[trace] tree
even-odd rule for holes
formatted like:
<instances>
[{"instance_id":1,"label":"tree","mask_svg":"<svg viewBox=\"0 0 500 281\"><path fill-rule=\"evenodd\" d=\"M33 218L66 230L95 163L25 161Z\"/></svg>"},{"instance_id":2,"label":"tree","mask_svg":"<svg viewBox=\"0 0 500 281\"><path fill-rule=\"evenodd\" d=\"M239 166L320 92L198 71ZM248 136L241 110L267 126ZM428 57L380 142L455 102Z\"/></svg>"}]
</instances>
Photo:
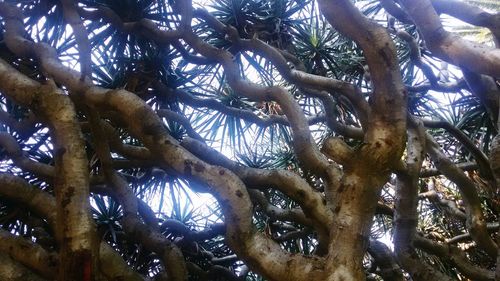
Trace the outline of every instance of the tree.
<instances>
[{"instance_id":1,"label":"tree","mask_svg":"<svg viewBox=\"0 0 500 281\"><path fill-rule=\"evenodd\" d=\"M454 31L459 33L462 36L473 36L475 41L482 43L488 43L493 42L493 37L491 31L487 28L472 25L464 24L453 28ZM482 0L467 0L466 2L470 3L485 9L488 10L496 11L500 9L500 3Z\"/></svg>"},{"instance_id":2,"label":"tree","mask_svg":"<svg viewBox=\"0 0 500 281\"><path fill-rule=\"evenodd\" d=\"M344 0L223 0L203 1L115 0L7 1L0 2L1 31L0 70L0 275L2 280L332 280L500 280L499 223L500 139L499 132L500 17L469 3L451 0L350 1ZM443 28L442 13L491 31L497 48L468 41ZM201 212L195 209L198 194L210 194L214 199ZM391 237L392 244L381 243Z\"/></svg>"}]
</instances>

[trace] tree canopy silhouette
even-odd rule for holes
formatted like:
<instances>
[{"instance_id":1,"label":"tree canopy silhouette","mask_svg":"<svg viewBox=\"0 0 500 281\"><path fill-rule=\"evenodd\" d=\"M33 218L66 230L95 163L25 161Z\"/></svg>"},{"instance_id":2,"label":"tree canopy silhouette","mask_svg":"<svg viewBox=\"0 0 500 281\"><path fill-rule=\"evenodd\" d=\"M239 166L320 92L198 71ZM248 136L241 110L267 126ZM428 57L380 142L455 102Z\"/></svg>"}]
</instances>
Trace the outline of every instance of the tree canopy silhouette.
<instances>
[{"instance_id":1,"label":"tree canopy silhouette","mask_svg":"<svg viewBox=\"0 0 500 281\"><path fill-rule=\"evenodd\" d=\"M260 280L283 281L320 280L500 280L499 228L500 140L500 18L499 7L486 1L415 0L219 0L205 1L183 0L4 0L0 4L0 280L133 280ZM488 38L452 30L458 21L487 30Z\"/></svg>"}]
</instances>

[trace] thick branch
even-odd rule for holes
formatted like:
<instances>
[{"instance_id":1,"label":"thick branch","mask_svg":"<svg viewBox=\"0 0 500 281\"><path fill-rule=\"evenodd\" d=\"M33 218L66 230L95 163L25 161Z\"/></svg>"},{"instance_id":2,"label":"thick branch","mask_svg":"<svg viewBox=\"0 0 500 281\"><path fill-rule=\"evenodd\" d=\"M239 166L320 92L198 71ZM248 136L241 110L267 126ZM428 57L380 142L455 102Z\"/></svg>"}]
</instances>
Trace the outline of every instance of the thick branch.
<instances>
[{"instance_id":1,"label":"thick branch","mask_svg":"<svg viewBox=\"0 0 500 281\"><path fill-rule=\"evenodd\" d=\"M448 0L433 0L432 4L438 14L444 13L454 17L470 24L483 27L489 28L492 32L496 38L500 39L500 13L492 14L485 11L478 7L462 1Z\"/></svg>"},{"instance_id":2,"label":"thick branch","mask_svg":"<svg viewBox=\"0 0 500 281\"><path fill-rule=\"evenodd\" d=\"M236 173L241 179L252 187L276 188L295 201L300 205L306 215L313 220L313 225L321 232L326 227L332 223L331 219L328 216L329 211L325 208L324 201L320 193L312 189L306 181L296 174L285 170L268 170L245 167L230 160L220 153L209 147L193 139L185 138L181 144L196 155L211 163L225 167Z\"/></svg>"},{"instance_id":3,"label":"thick branch","mask_svg":"<svg viewBox=\"0 0 500 281\"><path fill-rule=\"evenodd\" d=\"M402 0L400 1L419 29L423 36L427 46L435 55L444 60L457 66L466 68L472 71L497 77L500 77L500 49L495 49L468 41L461 38L448 32L444 29L439 17L434 8L430 0L412 1L414 0Z\"/></svg>"},{"instance_id":4,"label":"thick branch","mask_svg":"<svg viewBox=\"0 0 500 281\"><path fill-rule=\"evenodd\" d=\"M339 186L331 191L335 200L333 204L333 210L336 216L334 220L335 224L331 231L331 241L329 248L333 274L330 278L334 280L342 278L355 280L365 278L360 275L362 256L368 245L368 238L373 217L375 213L378 197L382 187L389 177L389 171L399 163L403 150L405 141L406 119L406 90L401 77L395 46L386 29L365 17L355 6L352 2L347 0L335 1L318 0L321 11L329 23L341 33L354 40L362 49L370 70L374 90L371 94L369 103L370 109L366 125L362 123L365 134L363 145L354 152L354 156L344 166L344 173ZM340 262L350 267L346 270L335 264Z\"/></svg>"},{"instance_id":5,"label":"thick branch","mask_svg":"<svg viewBox=\"0 0 500 281\"><path fill-rule=\"evenodd\" d=\"M380 274L384 281L405 281L403 273L394 256L394 255L388 247L388 246L381 242L377 240L372 239L369 246L368 251L375 260L376 264L380 269Z\"/></svg>"},{"instance_id":6,"label":"thick branch","mask_svg":"<svg viewBox=\"0 0 500 281\"><path fill-rule=\"evenodd\" d=\"M42 277L48 279L52 279L55 277L58 267L58 258L53 254L48 253L40 246L22 237L16 236L4 230L0 230L0 252L7 254L13 259L30 269L34 271L34 273L38 274Z\"/></svg>"},{"instance_id":7,"label":"thick branch","mask_svg":"<svg viewBox=\"0 0 500 281\"><path fill-rule=\"evenodd\" d=\"M98 113L92 107L89 111L90 122L94 140L94 146L97 154L101 162L102 169L106 179L116 194L117 199L123 208L123 217L122 221L124 228L128 235L141 242L144 247L150 251L155 252L160 256L165 266L169 278L174 281L180 281L187 280L187 271L183 255L179 248L160 233L154 214L150 214L149 208L146 209L144 220L149 223L147 226L142 223L138 214L139 210L138 201L134 193L128 186L128 182L115 171L112 167L112 160L109 145Z\"/></svg>"},{"instance_id":8,"label":"thick branch","mask_svg":"<svg viewBox=\"0 0 500 281\"><path fill-rule=\"evenodd\" d=\"M425 139L425 132L422 125L416 122L413 122L408 132L408 154L406 160L407 170L400 172L397 176L395 210L395 228L394 239L395 253L401 261L404 269L409 272L413 279L417 281L436 280L448 280L452 280L439 271L417 258L415 251L412 247L412 242L415 238L418 219L417 210L418 196L418 177L424 157L424 151L426 146Z\"/></svg>"},{"instance_id":9,"label":"thick branch","mask_svg":"<svg viewBox=\"0 0 500 281\"><path fill-rule=\"evenodd\" d=\"M0 173L0 197L4 197L15 202L18 202L33 211L41 217L47 219L48 224L54 229L56 228L56 201L51 195L39 189L32 186L22 179L7 173ZM148 281L130 268L120 256L120 255L104 242L101 242L99 253L100 255L99 259L101 264L100 269L104 275L114 280L118 280L122 277L126 277L125 280L136 281Z\"/></svg>"},{"instance_id":10,"label":"thick branch","mask_svg":"<svg viewBox=\"0 0 500 281\"><path fill-rule=\"evenodd\" d=\"M322 263L320 259L289 254L281 249L279 245L263 235L254 231L252 220L252 207L245 187L241 180L228 170L206 164L183 149L167 134L160 119L142 99L125 90L109 90L93 86L87 82L79 79L81 75L75 71L63 66L58 60L53 49L44 44L35 44L23 40L25 53L21 52L20 55L30 55L36 51L39 59L44 70L52 76L57 82L61 83L74 93L82 93L81 98L90 105L98 106L107 106L122 114L124 121L128 123L129 128L132 134L140 139L145 145L165 166L180 175L204 182L211 187L211 191L222 204L225 217L230 223L227 228L227 236L228 242L235 251L251 265L271 279L289 280L293 276L301 275L318 276L322 273L310 265L314 262ZM281 261L289 261L289 267L285 267ZM290 267L296 270L289 271Z\"/></svg>"},{"instance_id":11,"label":"thick branch","mask_svg":"<svg viewBox=\"0 0 500 281\"><path fill-rule=\"evenodd\" d=\"M92 251L92 242L93 224L91 219L88 188L89 184L87 160L85 153L83 141L76 118L76 114L72 103L67 96L51 86L43 86L36 82L29 79L1 60L0 65L0 90L15 101L25 106L30 107L47 119L50 127L54 142L55 166L56 171L54 185L58 203L58 241L61 248L61 258L64 262L60 268L59 277L61 281L69 279L80 280L84 275L83 271L85 267L80 264L91 267ZM19 28L20 18L7 17L6 24L8 30ZM15 40L22 40L15 34L10 33L5 37L14 40L10 44L22 43ZM5 11L0 8L0 12L5 18Z\"/></svg>"},{"instance_id":12,"label":"thick branch","mask_svg":"<svg viewBox=\"0 0 500 281\"><path fill-rule=\"evenodd\" d=\"M35 274L25 267L19 263L15 261L6 254L0 252L0 276L2 276L2 280L7 281L47 281L50 279L44 279L38 275Z\"/></svg>"}]
</instances>

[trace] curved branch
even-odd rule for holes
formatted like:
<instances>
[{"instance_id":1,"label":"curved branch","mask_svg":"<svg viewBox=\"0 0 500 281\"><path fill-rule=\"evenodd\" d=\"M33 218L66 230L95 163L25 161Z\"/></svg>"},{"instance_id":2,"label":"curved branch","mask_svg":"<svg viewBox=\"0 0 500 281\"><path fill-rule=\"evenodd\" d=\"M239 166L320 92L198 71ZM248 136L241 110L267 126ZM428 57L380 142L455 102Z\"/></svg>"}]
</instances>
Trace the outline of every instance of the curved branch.
<instances>
[{"instance_id":1,"label":"curved branch","mask_svg":"<svg viewBox=\"0 0 500 281\"><path fill-rule=\"evenodd\" d=\"M475 184L456 166L451 161L440 149L439 146L429 134L426 137L427 146L426 150L429 155L436 166L446 177L456 184L464 201L466 211L467 219L466 223L470 233L477 245L491 256L496 258L497 254L497 245L492 239L487 231L484 215L481 206L481 202L476 191Z\"/></svg>"},{"instance_id":2,"label":"curved branch","mask_svg":"<svg viewBox=\"0 0 500 281\"><path fill-rule=\"evenodd\" d=\"M375 259L376 264L380 269L380 274L384 281L405 281L402 270L395 259L394 255L386 245L380 241L371 239L370 241L370 245L368 249L368 253Z\"/></svg>"},{"instance_id":3,"label":"curved branch","mask_svg":"<svg viewBox=\"0 0 500 281\"><path fill-rule=\"evenodd\" d=\"M397 5L395 0L380 0L380 2L383 8L392 16L401 22L406 24L410 24L413 23L411 19L407 13L398 5Z\"/></svg>"},{"instance_id":4,"label":"curved branch","mask_svg":"<svg viewBox=\"0 0 500 281\"><path fill-rule=\"evenodd\" d=\"M226 228L224 224L214 224L209 226L203 230L198 231L194 231L190 229L183 223L177 220L172 219L168 219L163 221L160 227L161 230L168 230L169 232L173 232L183 235L185 240L194 241L201 241L208 240L223 234Z\"/></svg>"},{"instance_id":5,"label":"curved branch","mask_svg":"<svg viewBox=\"0 0 500 281\"><path fill-rule=\"evenodd\" d=\"M423 120L424 125L430 128L443 128L454 137L472 154L476 161L480 171L482 175L489 179L493 179L493 173L491 170L487 156L473 143L471 139L460 130L447 121L443 121L428 120Z\"/></svg>"},{"instance_id":6,"label":"curved branch","mask_svg":"<svg viewBox=\"0 0 500 281\"><path fill-rule=\"evenodd\" d=\"M438 14L444 13L461 20L472 25L484 27L489 28L497 39L500 39L500 13L492 14L487 12L476 6L467 3L462 1L448 0L433 0L432 4Z\"/></svg>"},{"instance_id":7,"label":"curved branch","mask_svg":"<svg viewBox=\"0 0 500 281\"><path fill-rule=\"evenodd\" d=\"M142 276L133 270L113 248L105 242L100 242L99 254L100 270L104 276L111 280L143 281L151 281L150 279Z\"/></svg>"},{"instance_id":8,"label":"curved branch","mask_svg":"<svg viewBox=\"0 0 500 281\"><path fill-rule=\"evenodd\" d=\"M56 202L54 197L43 191L32 186L24 180L11 174L4 173L0 173L0 197L5 197L26 206L41 217L45 218L52 229L56 229ZM104 275L117 280L122 276L126 276L125 280L136 281L148 281L130 268L120 256L120 255L104 242L101 242L99 253L99 259L101 263L100 270Z\"/></svg>"},{"instance_id":9,"label":"curved branch","mask_svg":"<svg viewBox=\"0 0 500 281\"><path fill-rule=\"evenodd\" d=\"M462 69L463 74L471 93L473 93L480 100L482 104L485 108L493 124L497 131L500 131L500 128L497 123L499 119L499 110L500 94L500 90L494 78L486 75L482 75L477 73L472 72L466 69Z\"/></svg>"},{"instance_id":10,"label":"curved branch","mask_svg":"<svg viewBox=\"0 0 500 281\"><path fill-rule=\"evenodd\" d=\"M469 90L469 88L466 83L464 79L461 79L456 82L444 83L438 83L434 85L432 85L429 83L423 83L418 85L412 86L406 86L407 90L410 92L426 92L430 90L432 90L445 93L454 93L458 92L463 89L468 90Z\"/></svg>"},{"instance_id":11,"label":"curved branch","mask_svg":"<svg viewBox=\"0 0 500 281\"><path fill-rule=\"evenodd\" d=\"M46 179L51 179L55 174L55 168L50 165L41 163L37 161L32 160L25 155L21 149L15 138L9 134L5 132L0 132L0 148L4 148L7 154L12 160L14 164L18 166L22 169L30 172L38 176L42 177Z\"/></svg>"},{"instance_id":12,"label":"curved branch","mask_svg":"<svg viewBox=\"0 0 500 281\"><path fill-rule=\"evenodd\" d=\"M438 79L433 72L432 68L428 65L423 62L422 59L420 49L416 40L407 32L403 30L397 30L396 35L403 40L409 45L410 54L410 58L413 63L422 70L423 74L426 76L430 83L431 87L436 87L438 83Z\"/></svg>"},{"instance_id":13,"label":"curved branch","mask_svg":"<svg viewBox=\"0 0 500 281\"><path fill-rule=\"evenodd\" d=\"M217 265L213 265L207 270L209 271L204 271L202 268L195 264L191 262L188 262L188 267L190 272L194 272L196 276L197 275L200 276L201 280L213 280L210 278L223 278L224 280L233 281L240 281L243 280L229 269L225 267Z\"/></svg>"},{"instance_id":14,"label":"curved branch","mask_svg":"<svg viewBox=\"0 0 500 281\"><path fill-rule=\"evenodd\" d=\"M494 49L480 44L476 44L445 31L441 22L430 0L412 1L414 0L400 0L404 8L411 17L423 36L427 46L435 55L444 60L457 66L466 68L472 71L489 75L496 77L500 77L500 49Z\"/></svg>"},{"instance_id":15,"label":"curved branch","mask_svg":"<svg viewBox=\"0 0 500 281\"><path fill-rule=\"evenodd\" d=\"M462 163L457 163L456 166L462 170L465 171L473 171L478 169L478 167L476 163L472 162L466 162ZM421 178L430 177L441 175L441 173L438 169L430 168L421 171L420 176Z\"/></svg>"},{"instance_id":16,"label":"curved branch","mask_svg":"<svg viewBox=\"0 0 500 281\"><path fill-rule=\"evenodd\" d=\"M180 175L207 183L211 187L211 191L222 204L225 217L229 223L226 232L228 242L234 251L240 255L249 264L271 279L289 280L293 276L311 276L315 278L321 276L322 272L317 268L313 267L312 263L322 264L322 259L290 254L281 249L279 245L263 235L254 231L252 220L252 207L246 188L239 178L229 171L220 167L208 165L180 147L166 132L160 119L142 99L124 89L114 90L109 90L94 86L87 82L79 80L79 73L64 66L58 61L54 49L42 43L35 44L23 39L19 55L30 55L36 53L43 69L54 78L56 82L61 83L74 93L81 93L80 98L91 106L106 106L120 113L134 136L138 137L151 152L157 156L164 166L176 172ZM288 261L286 268L282 261ZM139 119L143 122L134 122Z\"/></svg>"},{"instance_id":17,"label":"curved branch","mask_svg":"<svg viewBox=\"0 0 500 281\"><path fill-rule=\"evenodd\" d=\"M77 4L72 0L61 0L61 5L62 3L64 17L66 22L71 25L77 46L79 54L79 61L81 66L82 80L86 77L92 78L92 74L91 45L88 36L87 31L81 19L77 9Z\"/></svg>"},{"instance_id":18,"label":"curved branch","mask_svg":"<svg viewBox=\"0 0 500 281\"><path fill-rule=\"evenodd\" d=\"M419 194L419 198L426 198L431 202L435 204L441 208L445 210L443 211L462 221L466 221L467 217L465 213L461 210L459 209L457 205L454 201L441 198L439 196L437 192L433 190L432 190L422 193Z\"/></svg>"},{"instance_id":19,"label":"curved branch","mask_svg":"<svg viewBox=\"0 0 500 281\"><path fill-rule=\"evenodd\" d=\"M124 144L121 140L116 129L112 125L107 122L101 121L100 124L102 128L105 132L105 135L109 142L109 145L113 152L116 152L128 158L136 159L141 160L150 160L152 157L151 152L147 148L140 146Z\"/></svg>"},{"instance_id":20,"label":"curved branch","mask_svg":"<svg viewBox=\"0 0 500 281\"><path fill-rule=\"evenodd\" d=\"M459 243L465 241L470 240L472 239L470 233L466 233L458 235L446 240L446 243L451 244ZM488 231L493 233L499 230L500 226L500 223L496 222L497 223L487 224L487 226L486 226Z\"/></svg>"},{"instance_id":21,"label":"curved branch","mask_svg":"<svg viewBox=\"0 0 500 281\"><path fill-rule=\"evenodd\" d=\"M54 230L56 226L56 214L55 216L56 205L53 197L47 193L37 188L32 187L31 185L22 179L11 174L5 173L0 173L0 196L5 197L16 202L19 202L27 206L41 217L46 218Z\"/></svg>"},{"instance_id":22,"label":"curved branch","mask_svg":"<svg viewBox=\"0 0 500 281\"><path fill-rule=\"evenodd\" d=\"M495 273L491 271L478 267L471 263L463 252L457 248L449 245L440 244L433 241L424 237L416 236L414 241L414 245L419 248L429 253L437 256L444 260L451 262L456 268L468 278L472 280L483 281L491 281L495 280Z\"/></svg>"},{"instance_id":23,"label":"curved branch","mask_svg":"<svg viewBox=\"0 0 500 281\"><path fill-rule=\"evenodd\" d=\"M58 268L58 258L53 254L47 252L39 245L22 237L17 236L5 230L0 230L0 252L7 254L13 259L30 269L42 277L48 279L54 279Z\"/></svg>"},{"instance_id":24,"label":"curved branch","mask_svg":"<svg viewBox=\"0 0 500 281\"><path fill-rule=\"evenodd\" d=\"M200 39L191 31L184 36L184 40L193 47L194 50L207 57L215 58L224 68L227 78L228 83L234 91L254 101L266 101L273 100L277 102L280 106L290 123L293 134L293 146L299 160L307 169L314 173L324 176L329 165L327 160L320 152L311 135L308 123L301 108L295 100L284 88L275 86L265 87L250 82L242 79L237 65L233 60L233 55L229 52L225 50L216 48ZM227 26L228 33L231 38L239 37L233 33L237 32L233 27Z\"/></svg>"},{"instance_id":25,"label":"curved branch","mask_svg":"<svg viewBox=\"0 0 500 281\"><path fill-rule=\"evenodd\" d=\"M96 20L103 19L111 23L116 28L119 30L143 36L160 44L158 45L163 45L177 42L183 35L184 31L190 28L192 17L192 5L191 1L188 0L184 1L179 1L179 5L175 5L178 10L177 12L181 15L181 20L178 27L172 30L159 30L154 22L148 19L143 19L137 22L130 22L124 23L118 15L111 9L103 5L96 6L91 10L81 8L77 9L81 16L89 19Z\"/></svg>"},{"instance_id":26,"label":"curved branch","mask_svg":"<svg viewBox=\"0 0 500 281\"><path fill-rule=\"evenodd\" d=\"M424 128L420 122L411 121L408 133L408 154L406 160L407 170L397 173L395 209L395 230L394 237L395 253L401 261L403 268L408 271L412 278L417 281L436 280L446 280L451 281L451 279L439 271L428 264L416 258L416 253L412 246L412 242L416 236L416 230L418 219L417 215L418 191L418 176L425 156L424 152L426 145Z\"/></svg>"},{"instance_id":27,"label":"curved branch","mask_svg":"<svg viewBox=\"0 0 500 281\"><path fill-rule=\"evenodd\" d=\"M90 213L89 192L89 175L83 140L76 118L76 113L72 103L67 96L53 86L49 85L41 85L37 82L29 79L10 66L4 61L0 59L0 90L10 98L18 103L32 108L35 112L39 112L48 121L53 139L55 159L55 175L54 188L57 199L58 218L57 239L61 250L60 254L64 264L59 267L60 271L58 275L61 280L73 279L80 280L84 274L85 267L91 267L94 248L92 243L94 227ZM0 14L6 19L6 40L11 47L20 45L34 46L29 43L25 44L24 39L16 33L22 31L22 17L14 16L15 12L9 8L4 3L0 3ZM24 48L19 48L23 53Z\"/></svg>"},{"instance_id":28,"label":"curved branch","mask_svg":"<svg viewBox=\"0 0 500 281\"><path fill-rule=\"evenodd\" d=\"M276 124L290 126L288 119L284 116L274 114L262 117L250 110L229 107L214 99L201 99L184 90L178 89L171 89L162 83L156 83L156 87L165 95L174 97L185 104L197 107L203 107L215 110L228 115L237 117L257 125L264 128ZM339 123L340 122L329 120L334 118L329 115L318 115L307 118L307 124L312 125L326 121L331 125L332 130L334 130L338 133L347 137L361 138L362 134L361 130L357 128L347 126ZM203 139L197 136L194 131L190 131L190 136L196 139L203 141ZM170 113L169 115L180 121L179 116L175 117ZM189 122L183 121L187 126Z\"/></svg>"},{"instance_id":29,"label":"curved branch","mask_svg":"<svg viewBox=\"0 0 500 281\"><path fill-rule=\"evenodd\" d=\"M182 253L178 247L160 233L156 218L147 205L143 207L143 217L147 225L147 227L142 223L138 213L140 209L138 201L134 193L128 186L128 182L115 171L112 167L112 160L110 150L106 136L101 124L100 115L92 109L89 112L91 128L94 139L96 153L99 157L105 178L116 194L116 198L123 208L123 226L128 235L141 242L142 245L151 252L156 252L161 258L168 274L168 278L174 281L180 281L187 280L187 270Z\"/></svg>"},{"instance_id":30,"label":"curved branch","mask_svg":"<svg viewBox=\"0 0 500 281\"><path fill-rule=\"evenodd\" d=\"M36 125L39 121L34 114L30 113L28 117L20 121L18 121L11 117L6 111L0 110L0 123L1 123L9 127L13 130L17 132L22 139L26 139L28 138L39 129Z\"/></svg>"},{"instance_id":31,"label":"curved branch","mask_svg":"<svg viewBox=\"0 0 500 281\"><path fill-rule=\"evenodd\" d=\"M193 139L185 138L181 144L191 152L209 162L218 165L228 168L235 173L246 183L251 187L276 188L295 201L299 204L306 215L313 220L314 227L319 231L325 231L332 222L328 215L329 211L325 207L324 200L319 192L314 191L305 180L296 174L292 172L284 170L268 170L252 168L243 166L227 158L219 152Z\"/></svg>"},{"instance_id":32,"label":"curved branch","mask_svg":"<svg viewBox=\"0 0 500 281\"><path fill-rule=\"evenodd\" d=\"M259 191L253 190L249 190L249 193L253 201L259 205L262 209L271 219L283 221L287 221L299 223L305 226L312 226L311 221L307 219L303 212L299 209L289 209L287 210L279 208L269 203L263 194Z\"/></svg>"},{"instance_id":33,"label":"curved branch","mask_svg":"<svg viewBox=\"0 0 500 281\"><path fill-rule=\"evenodd\" d=\"M371 113L369 117L369 127L365 129L365 146L363 155L375 163L379 170L398 161L404 146L404 133L406 129L406 90L401 77L395 46L386 29L365 17L351 2L346 0L331 2L332 1L321 0L319 3L321 10L330 24L340 32L351 38L361 46L368 64L374 86L374 90L370 97Z\"/></svg>"},{"instance_id":34,"label":"curved branch","mask_svg":"<svg viewBox=\"0 0 500 281\"><path fill-rule=\"evenodd\" d=\"M0 252L0 274L4 281L47 281L50 279L45 279L35 274L25 267L19 263L13 260L6 254Z\"/></svg>"}]
</instances>

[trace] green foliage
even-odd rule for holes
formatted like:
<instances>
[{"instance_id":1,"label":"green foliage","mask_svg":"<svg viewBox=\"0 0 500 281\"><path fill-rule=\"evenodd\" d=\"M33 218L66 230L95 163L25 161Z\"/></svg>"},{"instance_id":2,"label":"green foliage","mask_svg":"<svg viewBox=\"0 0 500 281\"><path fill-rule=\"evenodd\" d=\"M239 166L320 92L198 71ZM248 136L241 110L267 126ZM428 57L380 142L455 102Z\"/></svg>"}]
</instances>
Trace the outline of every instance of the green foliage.
<instances>
[{"instance_id":1,"label":"green foliage","mask_svg":"<svg viewBox=\"0 0 500 281\"><path fill-rule=\"evenodd\" d=\"M223 69L217 64L196 65L184 58L178 49L169 44L159 45L146 37L128 33L102 20L85 21L92 49L92 79L95 84L107 88L124 88L138 95L156 110L169 110L189 120L192 127L205 142L244 166L265 169L286 169L300 174L313 186L321 187L321 182L303 171L291 149L292 138L289 126L279 123L262 126L220 107L255 114L262 118L283 118L280 106L272 102L256 103L240 96L229 87ZM198 1L197 7L205 7L221 22L234 26L243 39L257 38L300 59L306 72L347 81L359 86L365 94L372 90L370 83L365 80L365 62L362 51L355 43L332 29L320 13L314 1L284 0L214 0L209 3ZM139 199L151 204L161 226L164 220L173 219L183 223L190 230L199 231L224 220L220 208L214 199L200 193L208 187L146 164L137 167L120 169ZM462 130L475 144L486 152L495 133L484 106L466 90L445 94L429 90L409 93L409 112L423 118L445 120ZM258 54L236 48L225 36L208 27L204 21L193 20L193 31L215 47L229 50L238 64L240 73L249 80L264 85L283 85L298 101L308 118L319 117L326 112L318 101L305 95L297 88L285 81L271 63ZM26 18L27 38L56 47L61 61L79 68L75 39L71 30L65 22L59 1L8 1L22 8ZM122 209L110 196L92 195L92 203L94 218L103 239L107 241L141 274L153 276L160 268L158 257L128 240L121 226ZM78 1L86 9L103 6L113 10L124 23L148 19L167 30L174 29L181 19L171 8L175 1L135 0ZM36 124L37 129L22 137L6 125L0 123L0 131L7 131L15 136L27 157L40 163L53 164L51 139L46 129ZM455 222L445 221L439 209L431 204L421 206L420 230L435 229L453 234L463 231L465 226ZM33 229L16 215L24 210L4 199L0 203L0 227L20 235L32 236ZM411 60L407 44L392 35L395 39L403 81L409 86L419 86L427 82L423 74ZM312 254L318 244L315 234L304 226L293 224L287 226L308 232L305 237L281 242L282 247L293 253ZM452 159L463 162L470 161L470 153L443 130L436 130L432 133ZM3 40L0 44L0 56L28 76L41 81L45 78L34 61L18 60L6 49ZM46 179L15 168L6 158L6 153L0 149L0 170L15 173L37 186L52 192ZM277 222L258 209L253 217L258 230L277 238L288 233L285 227L276 228ZM335 120L359 127L359 122L351 106L335 95L336 111ZM231 251L223 239L213 238L195 245L217 257L231 255ZM375 19L384 26L390 25L378 1L357 1L364 14ZM0 96L0 108L17 121L29 121L29 111ZM376 216L372 234L374 238L390 238L392 231L392 220L386 216ZM296 208L295 203L282 193L267 189L264 194L272 205L285 209ZM164 126L175 139L182 140L188 135L187 128L177 121L165 119ZM309 126L317 143L336 133L327 129L324 119ZM99 165L87 130L87 151L93 175L99 173ZM170 92L180 90L198 100L200 105L194 106L181 97L177 97L159 88L158 83L165 85ZM440 267L451 276L459 276L450 266L427 254L418 252L421 256ZM209 258L186 254L188 260L205 269L210 265ZM392 186L387 186L380 200L390 205L394 203L394 191ZM124 130L117 133L124 144L141 145L135 138ZM163 233L172 241L178 241L183 235L164 228ZM424 60L435 65L441 63L420 46ZM223 265L235 272L242 270L241 260ZM441 189L460 199L455 187L450 184ZM416 27L398 26L418 38ZM498 7L496 1L470 1ZM245 280L264 280L252 272ZM433 65L432 70L437 74L442 70ZM186 52L193 53L189 46L183 46ZM481 253L473 256L481 261Z\"/></svg>"}]
</instances>

